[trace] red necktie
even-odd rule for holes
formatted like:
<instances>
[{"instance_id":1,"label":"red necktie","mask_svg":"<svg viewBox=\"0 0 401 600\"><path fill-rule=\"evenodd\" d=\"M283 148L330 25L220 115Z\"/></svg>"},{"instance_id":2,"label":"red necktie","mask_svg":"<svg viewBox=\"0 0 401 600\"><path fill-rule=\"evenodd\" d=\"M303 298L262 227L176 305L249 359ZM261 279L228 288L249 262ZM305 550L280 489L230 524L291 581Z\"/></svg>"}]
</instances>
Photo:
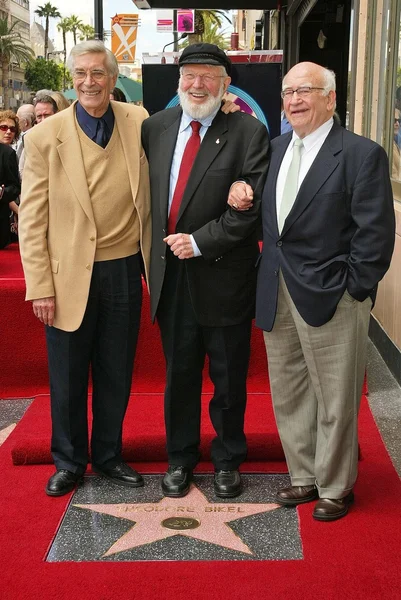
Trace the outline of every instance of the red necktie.
<instances>
[{"instance_id":1,"label":"red necktie","mask_svg":"<svg viewBox=\"0 0 401 600\"><path fill-rule=\"evenodd\" d=\"M201 127L201 123L197 121L191 121L192 134L187 143L182 158L178 178L174 192L168 220L168 226L167 230L169 235L175 233L176 224L179 211L184 192L187 184L192 167L201 143L199 132Z\"/></svg>"}]
</instances>

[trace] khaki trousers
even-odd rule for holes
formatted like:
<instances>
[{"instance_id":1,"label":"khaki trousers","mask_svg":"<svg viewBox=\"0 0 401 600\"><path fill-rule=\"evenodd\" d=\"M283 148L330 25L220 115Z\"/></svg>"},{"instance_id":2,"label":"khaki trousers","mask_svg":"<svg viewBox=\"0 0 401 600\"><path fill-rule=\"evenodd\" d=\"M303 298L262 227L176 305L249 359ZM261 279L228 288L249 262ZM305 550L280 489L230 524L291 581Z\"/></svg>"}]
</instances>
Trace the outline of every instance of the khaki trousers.
<instances>
[{"instance_id":1,"label":"khaki trousers","mask_svg":"<svg viewBox=\"0 0 401 600\"><path fill-rule=\"evenodd\" d=\"M271 332L263 332L268 358L269 373L275 416L293 486L317 485L320 497L338 499L346 496L353 487L357 477L358 445L357 420L365 370L369 320L372 303L369 297L363 302L355 301L347 291L343 296L331 321L319 327L312 327L303 320L292 301L282 274L280 276L277 311L274 327Z\"/></svg>"}]
</instances>

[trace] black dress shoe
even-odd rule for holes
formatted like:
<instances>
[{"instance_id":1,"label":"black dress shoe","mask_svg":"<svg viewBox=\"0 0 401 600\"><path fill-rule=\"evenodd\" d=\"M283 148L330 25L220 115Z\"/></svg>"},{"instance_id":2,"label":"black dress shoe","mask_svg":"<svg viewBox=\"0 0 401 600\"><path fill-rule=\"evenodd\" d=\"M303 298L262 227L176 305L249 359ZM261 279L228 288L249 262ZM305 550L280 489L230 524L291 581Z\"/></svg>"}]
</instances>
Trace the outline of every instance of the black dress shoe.
<instances>
[{"instance_id":1,"label":"black dress shoe","mask_svg":"<svg viewBox=\"0 0 401 600\"><path fill-rule=\"evenodd\" d=\"M141 487L144 485L144 481L141 475L135 470L122 461L113 467L100 466L92 464L92 470L96 473L102 476L116 484L127 487Z\"/></svg>"},{"instance_id":2,"label":"black dress shoe","mask_svg":"<svg viewBox=\"0 0 401 600\"><path fill-rule=\"evenodd\" d=\"M169 465L168 469L162 480L162 485L161 485L163 494L168 497L182 497L188 494L190 487L190 483L192 479L192 469L184 466Z\"/></svg>"},{"instance_id":3,"label":"black dress shoe","mask_svg":"<svg viewBox=\"0 0 401 600\"><path fill-rule=\"evenodd\" d=\"M65 469L59 469L49 479L45 489L47 495L52 496L61 496L66 494L73 490L77 483L82 477L82 474L76 474Z\"/></svg>"},{"instance_id":4,"label":"black dress shoe","mask_svg":"<svg viewBox=\"0 0 401 600\"><path fill-rule=\"evenodd\" d=\"M321 521L332 521L344 517L348 512L349 506L354 502L354 495L352 491L342 499L336 499L320 498L316 504L313 513L313 519Z\"/></svg>"},{"instance_id":5,"label":"black dress shoe","mask_svg":"<svg viewBox=\"0 0 401 600\"><path fill-rule=\"evenodd\" d=\"M312 485L307 486L292 486L282 489L277 492L275 500L279 504L283 506L294 506L305 503L310 502L318 498L318 492L316 486Z\"/></svg>"},{"instance_id":6,"label":"black dress shoe","mask_svg":"<svg viewBox=\"0 0 401 600\"><path fill-rule=\"evenodd\" d=\"M219 470L215 472L214 479L214 492L217 497L228 498L236 497L241 493L242 489L242 484L240 475L238 470Z\"/></svg>"}]
</instances>

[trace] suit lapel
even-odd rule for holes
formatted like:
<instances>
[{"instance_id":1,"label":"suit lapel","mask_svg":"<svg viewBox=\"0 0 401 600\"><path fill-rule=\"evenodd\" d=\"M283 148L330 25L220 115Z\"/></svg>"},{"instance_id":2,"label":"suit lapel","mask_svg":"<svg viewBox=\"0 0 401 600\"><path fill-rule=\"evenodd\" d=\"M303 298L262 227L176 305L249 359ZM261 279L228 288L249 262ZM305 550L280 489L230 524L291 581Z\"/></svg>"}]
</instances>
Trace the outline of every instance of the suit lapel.
<instances>
[{"instance_id":1,"label":"suit lapel","mask_svg":"<svg viewBox=\"0 0 401 600\"><path fill-rule=\"evenodd\" d=\"M63 111L64 118L60 127L57 137L61 142L57 148L60 158L62 164L73 190L85 213L91 222L94 223L94 219L91 201L89 193L82 155L81 147L78 135L76 131L75 114L75 102L70 108Z\"/></svg>"},{"instance_id":2,"label":"suit lapel","mask_svg":"<svg viewBox=\"0 0 401 600\"><path fill-rule=\"evenodd\" d=\"M221 111L219 111L207 131L202 141L199 151L197 155L186 187L180 207L177 222L185 210L204 176L218 155L222 150L227 142L228 133L227 116Z\"/></svg>"},{"instance_id":3,"label":"suit lapel","mask_svg":"<svg viewBox=\"0 0 401 600\"><path fill-rule=\"evenodd\" d=\"M339 161L336 155L342 151L342 128L335 124L327 137L300 187L299 191L293 206L283 226L282 235L286 232L307 207L323 185L331 175L338 165Z\"/></svg>"},{"instance_id":4,"label":"suit lapel","mask_svg":"<svg viewBox=\"0 0 401 600\"><path fill-rule=\"evenodd\" d=\"M139 165L140 156L139 154L140 142L137 131L136 121L125 108L124 103L112 102L112 107L115 118L115 126L117 126L124 154L127 159L126 163L134 205L139 184L140 163Z\"/></svg>"},{"instance_id":5,"label":"suit lapel","mask_svg":"<svg viewBox=\"0 0 401 600\"><path fill-rule=\"evenodd\" d=\"M160 207L162 223L167 223L168 213L168 204L170 185L170 174L173 156L178 135L182 112L180 108L179 108L170 115L166 112L166 120L164 123L164 129L160 136L160 154L161 160L159 176L160 184Z\"/></svg>"}]
</instances>

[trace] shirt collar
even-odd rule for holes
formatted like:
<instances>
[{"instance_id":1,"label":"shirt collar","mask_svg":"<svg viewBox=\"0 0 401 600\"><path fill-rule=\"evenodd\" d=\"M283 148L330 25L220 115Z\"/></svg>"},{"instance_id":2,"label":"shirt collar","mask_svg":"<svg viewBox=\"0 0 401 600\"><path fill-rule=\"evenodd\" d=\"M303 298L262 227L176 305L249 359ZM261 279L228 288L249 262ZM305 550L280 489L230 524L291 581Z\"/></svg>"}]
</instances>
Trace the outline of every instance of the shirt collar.
<instances>
[{"instance_id":1,"label":"shirt collar","mask_svg":"<svg viewBox=\"0 0 401 600\"><path fill-rule=\"evenodd\" d=\"M333 125L334 121L333 117L332 117L311 133L303 138L302 139L303 144L306 152L308 152L322 137L326 137L330 131ZM295 140L300 138L299 137L294 130L293 134L292 139L290 143L291 147L293 147Z\"/></svg>"},{"instance_id":2,"label":"shirt collar","mask_svg":"<svg viewBox=\"0 0 401 600\"><path fill-rule=\"evenodd\" d=\"M81 127L84 126L94 136L96 135L98 120L99 122L99 118L91 116L82 106L78 101L76 108L76 114L78 122ZM100 118L103 118L110 133L113 131L114 123L114 116L110 103L106 111Z\"/></svg>"},{"instance_id":3,"label":"shirt collar","mask_svg":"<svg viewBox=\"0 0 401 600\"><path fill-rule=\"evenodd\" d=\"M180 127L179 133L182 133L190 124L193 120L197 120L201 123L202 127L209 127L219 111L221 107L219 106L215 111L206 117L202 119L195 119L183 111Z\"/></svg>"}]
</instances>

